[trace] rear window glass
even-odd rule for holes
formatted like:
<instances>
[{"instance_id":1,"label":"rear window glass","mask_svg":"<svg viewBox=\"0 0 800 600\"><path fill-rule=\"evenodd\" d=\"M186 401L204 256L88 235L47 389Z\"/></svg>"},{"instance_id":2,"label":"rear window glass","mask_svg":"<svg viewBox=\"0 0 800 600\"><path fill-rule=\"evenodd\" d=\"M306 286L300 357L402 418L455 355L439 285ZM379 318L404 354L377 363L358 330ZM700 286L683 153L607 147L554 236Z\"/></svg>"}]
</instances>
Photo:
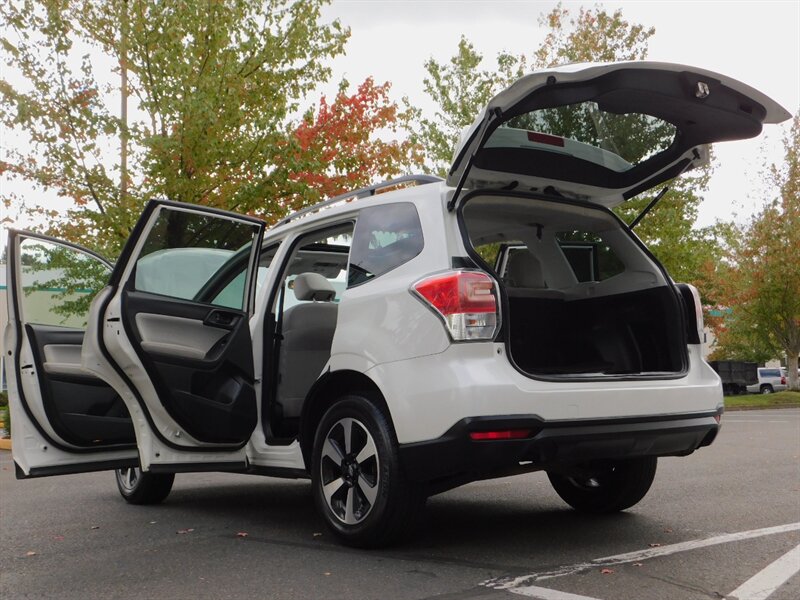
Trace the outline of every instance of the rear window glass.
<instances>
[{"instance_id":1,"label":"rear window glass","mask_svg":"<svg viewBox=\"0 0 800 600\"><path fill-rule=\"evenodd\" d=\"M556 236L560 248L568 262L578 282L603 281L621 273L625 270L624 264L598 234L576 230L564 232L558 232Z\"/></svg>"},{"instance_id":2,"label":"rear window glass","mask_svg":"<svg viewBox=\"0 0 800 600\"><path fill-rule=\"evenodd\" d=\"M420 222L415 206L410 203L395 203L370 207L361 211L356 224L350 258L348 277L348 286L358 285L381 275L409 261L420 253L423 247L423 236Z\"/></svg>"},{"instance_id":3,"label":"rear window glass","mask_svg":"<svg viewBox=\"0 0 800 600\"><path fill-rule=\"evenodd\" d=\"M599 165L617 172L624 172L653 156L666 150L675 140L677 129L670 123L650 115L635 113L619 114L603 111L596 102L582 102L565 106L535 110L513 118L498 128L485 144L487 148L518 148L564 154Z\"/></svg>"}]
</instances>

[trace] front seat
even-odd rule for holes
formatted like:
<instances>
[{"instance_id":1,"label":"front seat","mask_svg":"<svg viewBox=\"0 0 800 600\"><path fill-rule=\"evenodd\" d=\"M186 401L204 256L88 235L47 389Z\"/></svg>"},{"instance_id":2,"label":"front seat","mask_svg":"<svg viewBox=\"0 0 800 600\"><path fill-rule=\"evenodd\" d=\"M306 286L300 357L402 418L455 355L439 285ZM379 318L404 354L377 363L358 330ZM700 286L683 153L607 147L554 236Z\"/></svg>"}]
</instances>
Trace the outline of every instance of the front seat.
<instances>
[{"instance_id":1,"label":"front seat","mask_svg":"<svg viewBox=\"0 0 800 600\"><path fill-rule=\"evenodd\" d=\"M293 290L296 299L305 303L294 306L284 311L282 328L283 340L281 346L279 361L279 379L277 399L282 408L282 418L299 418L307 392L320 375L322 370L330 357L333 337L336 328L338 305L333 302L336 292L330 282L318 273L309 272L298 275L294 282Z\"/></svg>"}]
</instances>

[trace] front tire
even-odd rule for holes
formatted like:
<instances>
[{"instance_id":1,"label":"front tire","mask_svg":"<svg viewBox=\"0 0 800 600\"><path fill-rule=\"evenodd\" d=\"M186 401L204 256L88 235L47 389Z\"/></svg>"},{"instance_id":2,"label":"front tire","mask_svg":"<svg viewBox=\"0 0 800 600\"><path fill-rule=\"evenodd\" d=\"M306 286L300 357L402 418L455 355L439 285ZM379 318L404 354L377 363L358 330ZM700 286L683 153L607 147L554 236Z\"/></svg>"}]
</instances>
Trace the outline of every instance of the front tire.
<instances>
[{"instance_id":1,"label":"front tire","mask_svg":"<svg viewBox=\"0 0 800 600\"><path fill-rule=\"evenodd\" d=\"M424 507L425 497L420 488L407 480L402 473L396 441L393 429L382 411L364 397L351 395L340 399L324 414L317 428L313 449L312 480L315 502L327 525L344 544L356 547L380 547L396 542L414 530Z\"/></svg>"},{"instance_id":2,"label":"front tire","mask_svg":"<svg viewBox=\"0 0 800 600\"><path fill-rule=\"evenodd\" d=\"M166 499L170 492L174 482L175 475L171 473L166 474L142 472L138 466L115 470L115 476L119 492L128 503L138 505L157 504Z\"/></svg>"},{"instance_id":3,"label":"front tire","mask_svg":"<svg viewBox=\"0 0 800 600\"><path fill-rule=\"evenodd\" d=\"M644 457L635 459L615 461L606 461L590 465L583 465L585 471L579 476L548 472L548 476L554 489L565 502L580 512L595 514L605 514L624 510L638 503L646 494L650 488L654 479L657 465L657 457Z\"/></svg>"}]
</instances>

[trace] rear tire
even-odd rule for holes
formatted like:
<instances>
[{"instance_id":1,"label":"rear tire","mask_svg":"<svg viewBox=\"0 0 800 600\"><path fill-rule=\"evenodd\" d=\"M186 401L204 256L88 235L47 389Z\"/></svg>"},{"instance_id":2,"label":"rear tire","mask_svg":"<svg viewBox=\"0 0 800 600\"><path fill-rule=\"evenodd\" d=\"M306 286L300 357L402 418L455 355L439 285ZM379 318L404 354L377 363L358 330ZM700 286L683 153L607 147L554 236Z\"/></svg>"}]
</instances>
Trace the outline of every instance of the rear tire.
<instances>
[{"instance_id":1,"label":"rear tire","mask_svg":"<svg viewBox=\"0 0 800 600\"><path fill-rule=\"evenodd\" d=\"M762 385L760 390L762 395L763 394L770 394L774 392L772 385L768 384L764 384L766 385Z\"/></svg>"},{"instance_id":2,"label":"rear tire","mask_svg":"<svg viewBox=\"0 0 800 600\"><path fill-rule=\"evenodd\" d=\"M590 465L583 465L586 474L575 476L548 472L548 476L554 489L565 502L580 512L595 514L605 514L624 510L638 503L646 494L650 488L654 479L657 465L657 457L645 457L635 459L615 461L606 461Z\"/></svg>"},{"instance_id":3,"label":"rear tire","mask_svg":"<svg viewBox=\"0 0 800 600\"><path fill-rule=\"evenodd\" d=\"M138 467L115 470L115 476L119 492L128 503L137 505L158 504L167 498L173 485L175 475L171 473L164 474L144 472Z\"/></svg>"},{"instance_id":4,"label":"rear tire","mask_svg":"<svg viewBox=\"0 0 800 600\"><path fill-rule=\"evenodd\" d=\"M384 413L367 399L356 395L349 395L338 400L323 416L317 428L313 449L312 482L315 503L330 530L346 545L364 548L382 547L396 542L414 532L422 514L426 498L419 486L407 480L402 472L394 431Z\"/></svg>"}]
</instances>

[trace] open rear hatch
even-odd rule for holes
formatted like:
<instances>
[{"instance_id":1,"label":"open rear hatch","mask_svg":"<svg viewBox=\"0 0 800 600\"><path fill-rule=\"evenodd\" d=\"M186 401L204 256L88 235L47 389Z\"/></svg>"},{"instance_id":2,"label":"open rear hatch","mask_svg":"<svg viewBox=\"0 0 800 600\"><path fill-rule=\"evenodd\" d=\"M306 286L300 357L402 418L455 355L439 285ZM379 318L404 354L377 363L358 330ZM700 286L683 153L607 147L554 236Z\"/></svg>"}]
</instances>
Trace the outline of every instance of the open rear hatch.
<instances>
[{"instance_id":1,"label":"open rear hatch","mask_svg":"<svg viewBox=\"0 0 800 600\"><path fill-rule=\"evenodd\" d=\"M705 162L711 142L755 137L766 123L778 123L790 117L788 112L757 90L722 75L679 65L645 62L603 65L578 65L527 75L491 100L484 112L467 131L457 151L447 182L456 188L447 206L457 209L470 253L498 278L503 293L502 329L512 362L524 373L541 378L665 378L682 376L688 365L685 309L680 296L662 266L620 220L607 209Z\"/></svg>"},{"instance_id":2,"label":"open rear hatch","mask_svg":"<svg viewBox=\"0 0 800 600\"><path fill-rule=\"evenodd\" d=\"M449 206L452 210L462 189L473 190L483 188L546 191L566 197L585 200L611 207L708 160L707 145L713 142L750 138L760 134L763 123L779 123L792 116L773 100L745 84L719 74L682 65L641 61L609 64L573 65L527 75L493 98L465 135L457 148L447 182L458 189Z\"/></svg>"}]
</instances>

